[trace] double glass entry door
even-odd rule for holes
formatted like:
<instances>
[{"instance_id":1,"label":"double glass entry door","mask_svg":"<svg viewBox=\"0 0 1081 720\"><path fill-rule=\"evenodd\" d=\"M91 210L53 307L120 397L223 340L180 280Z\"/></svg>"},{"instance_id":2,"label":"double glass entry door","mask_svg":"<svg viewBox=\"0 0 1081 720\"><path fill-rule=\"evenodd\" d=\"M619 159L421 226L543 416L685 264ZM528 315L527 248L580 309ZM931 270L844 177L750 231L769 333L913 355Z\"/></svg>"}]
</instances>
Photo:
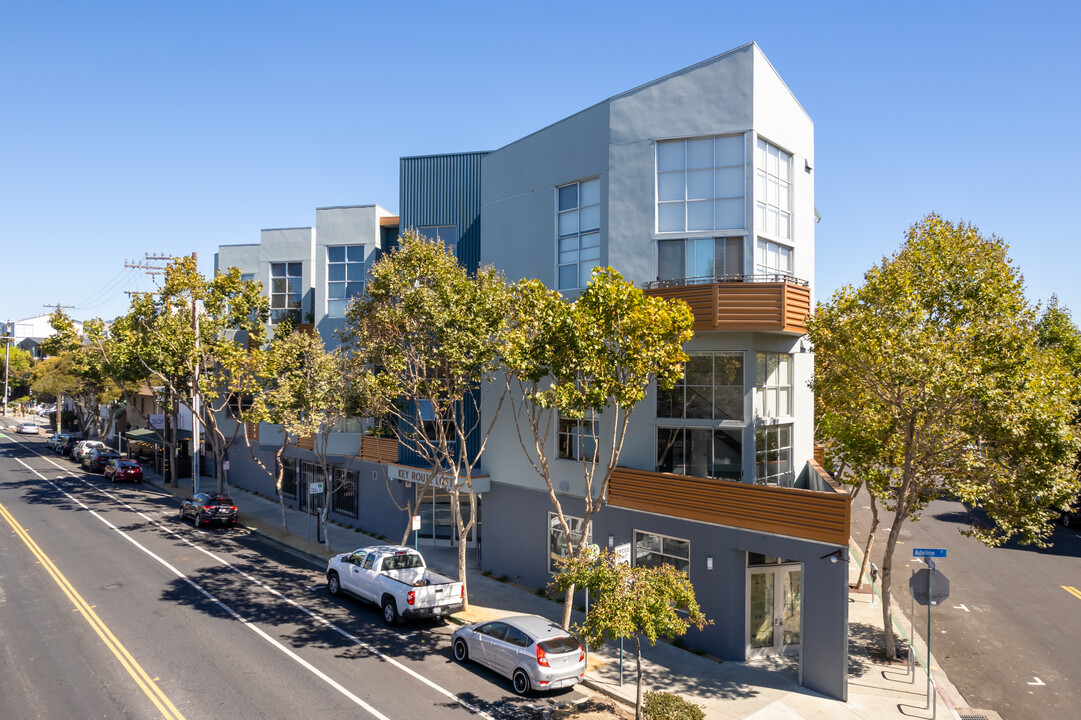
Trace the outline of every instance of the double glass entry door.
<instances>
[{"instance_id":1,"label":"double glass entry door","mask_svg":"<svg viewBox=\"0 0 1081 720\"><path fill-rule=\"evenodd\" d=\"M797 654L800 646L802 585L801 565L780 565L776 566L760 566L748 568L748 626L747 653L748 657L783 654Z\"/></svg>"},{"instance_id":2,"label":"double glass entry door","mask_svg":"<svg viewBox=\"0 0 1081 720\"><path fill-rule=\"evenodd\" d=\"M446 491L432 487L425 488L417 487L417 513L421 518L421 526L417 539L420 544L440 546L456 546L459 541L453 517L450 494ZM459 499L464 522L468 523L470 510L468 496L464 496ZM479 516L478 523L471 529L466 545L474 548L479 532ZM478 498L478 516L479 514L480 498Z\"/></svg>"}]
</instances>

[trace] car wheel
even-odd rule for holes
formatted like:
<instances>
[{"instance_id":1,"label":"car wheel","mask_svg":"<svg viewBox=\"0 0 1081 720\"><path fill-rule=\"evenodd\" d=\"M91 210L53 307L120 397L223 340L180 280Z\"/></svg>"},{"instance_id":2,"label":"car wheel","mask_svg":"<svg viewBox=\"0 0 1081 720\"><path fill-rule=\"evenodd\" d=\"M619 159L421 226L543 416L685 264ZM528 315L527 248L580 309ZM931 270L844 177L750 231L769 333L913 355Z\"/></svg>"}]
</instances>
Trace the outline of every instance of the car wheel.
<instances>
[{"instance_id":1,"label":"car wheel","mask_svg":"<svg viewBox=\"0 0 1081 720\"><path fill-rule=\"evenodd\" d=\"M179 510L179 520L183 522L186 518L185 511L184 513L184 508L181 506Z\"/></svg>"},{"instance_id":2,"label":"car wheel","mask_svg":"<svg viewBox=\"0 0 1081 720\"><path fill-rule=\"evenodd\" d=\"M194 517L194 527L198 528L202 527L203 521L202 514L197 512Z\"/></svg>"},{"instance_id":3,"label":"car wheel","mask_svg":"<svg viewBox=\"0 0 1081 720\"><path fill-rule=\"evenodd\" d=\"M514 692L521 696L526 695L530 689L530 681L528 676L524 670L520 669L516 669L513 674L512 679L512 684Z\"/></svg>"},{"instance_id":4,"label":"car wheel","mask_svg":"<svg viewBox=\"0 0 1081 720\"><path fill-rule=\"evenodd\" d=\"M327 588L330 595L337 597L341 591L340 580L338 574L334 572L327 575Z\"/></svg>"},{"instance_id":5,"label":"car wheel","mask_svg":"<svg viewBox=\"0 0 1081 720\"><path fill-rule=\"evenodd\" d=\"M456 660L460 662L465 662L468 658L468 648L465 641L461 638L455 640L453 647L453 653Z\"/></svg>"},{"instance_id":6,"label":"car wheel","mask_svg":"<svg viewBox=\"0 0 1081 720\"><path fill-rule=\"evenodd\" d=\"M394 625L397 620L397 615L396 606L394 600L389 598L384 601L382 607L384 622L388 625Z\"/></svg>"}]
</instances>

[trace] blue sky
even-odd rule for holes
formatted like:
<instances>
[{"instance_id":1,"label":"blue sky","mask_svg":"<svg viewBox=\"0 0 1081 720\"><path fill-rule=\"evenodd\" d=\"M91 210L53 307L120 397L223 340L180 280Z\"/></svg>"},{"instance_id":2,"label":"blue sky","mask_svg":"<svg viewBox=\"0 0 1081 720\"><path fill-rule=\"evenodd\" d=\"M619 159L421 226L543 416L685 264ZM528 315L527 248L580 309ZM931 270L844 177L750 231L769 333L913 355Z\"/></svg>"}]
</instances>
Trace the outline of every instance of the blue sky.
<instances>
[{"instance_id":1,"label":"blue sky","mask_svg":"<svg viewBox=\"0 0 1081 720\"><path fill-rule=\"evenodd\" d=\"M816 296L822 300L898 247L905 229L931 211L1006 239L1034 302L1056 293L1063 304L1081 314L1077 222L1081 185L1074 155L1081 142L1081 5L1073 2L748 3L720 2L360 2L76 2L0 0L0 268L0 321L39 315L47 304L73 305L72 316L113 318L128 308L127 290L153 289L152 279L123 265L148 253L197 254L207 274L219 244L258 242L260 228L311 226L316 207L376 203L397 212L399 156L494 149L613 95L754 40L816 123L816 204L822 216L816 235Z\"/></svg>"}]
</instances>

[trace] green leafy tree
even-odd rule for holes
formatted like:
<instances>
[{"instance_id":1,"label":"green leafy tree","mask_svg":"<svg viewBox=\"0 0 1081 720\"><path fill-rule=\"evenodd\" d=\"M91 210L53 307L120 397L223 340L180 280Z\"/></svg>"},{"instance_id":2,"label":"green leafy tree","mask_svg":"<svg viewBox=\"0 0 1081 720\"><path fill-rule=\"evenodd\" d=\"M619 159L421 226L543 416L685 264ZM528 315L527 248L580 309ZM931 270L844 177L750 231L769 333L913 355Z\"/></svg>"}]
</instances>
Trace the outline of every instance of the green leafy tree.
<instances>
[{"instance_id":1,"label":"green leafy tree","mask_svg":"<svg viewBox=\"0 0 1081 720\"><path fill-rule=\"evenodd\" d=\"M951 495L988 513L991 525L974 524L962 532L992 546L1016 535L1025 543L1044 544L1053 507L1065 507L1077 493L1078 481L1074 466L1079 440L1073 426L1079 387L1059 350L1039 344L1035 314L1024 298L1020 274L1007 258L1007 246L996 237L984 238L974 226L948 222L932 214L910 228L901 250L866 272L861 288L843 287L818 309L808 329L817 356L813 386L821 404L820 433L831 441L852 471L894 515L884 553L881 581L886 655L895 657L896 645L889 617L893 556L902 525L938 496Z\"/></svg>"},{"instance_id":2,"label":"green leafy tree","mask_svg":"<svg viewBox=\"0 0 1081 720\"><path fill-rule=\"evenodd\" d=\"M452 517L459 537L465 539L476 523L478 503L472 479L505 397L507 382L499 368L511 296L501 273L486 267L469 274L441 242L431 242L411 231L402 236L399 248L374 263L363 295L346 309L347 326L342 338L358 370L353 374L368 398L383 397L380 407L393 417L391 425L399 440L414 449L430 470L427 484L442 478L450 495ZM466 542L459 543L459 581L466 582ZM469 513L462 512L462 497L467 498ZM415 510L411 504L406 508L411 516ZM482 418L482 404L487 414Z\"/></svg>"},{"instance_id":3,"label":"green leafy tree","mask_svg":"<svg viewBox=\"0 0 1081 720\"><path fill-rule=\"evenodd\" d=\"M0 349L0 361L6 363L4 368L0 368L0 374L6 371L6 375L0 375L0 377L8 377L8 398L18 398L25 395L31 391L31 369L35 363L34 359L29 352L12 344L6 351L6 356Z\"/></svg>"},{"instance_id":4,"label":"green leafy tree","mask_svg":"<svg viewBox=\"0 0 1081 720\"><path fill-rule=\"evenodd\" d=\"M588 287L574 302L534 280L520 281L515 288L512 321L503 357L516 387L511 404L520 443L531 466L546 483L550 499L572 555L580 558L587 549L593 517L606 503L611 476L618 463L632 414L654 381L661 389L670 389L682 377L687 356L682 347L692 336L693 315L685 302L648 296L610 268L595 268ZM561 418L580 424L583 441L580 456L584 485L581 534L572 533L552 477L550 464L551 440ZM573 598L573 586L564 601L563 627L569 627Z\"/></svg>"},{"instance_id":5,"label":"green leafy tree","mask_svg":"<svg viewBox=\"0 0 1081 720\"><path fill-rule=\"evenodd\" d=\"M636 718L640 718L642 711L642 681L641 642L643 635L653 646L659 638L674 638L683 636L692 626L701 630L711 623L700 609L687 574L666 563L651 567L620 564L612 553L605 550L599 557L569 556L558 561L559 569L553 581L556 587L569 594L575 587L588 588L593 602L583 623L575 627L576 631L592 650L611 640L629 639L634 641L636 662Z\"/></svg>"},{"instance_id":6,"label":"green leafy tree","mask_svg":"<svg viewBox=\"0 0 1081 720\"><path fill-rule=\"evenodd\" d=\"M76 329L74 321L59 309L50 316L50 323L55 333L42 343L42 350L51 356L64 358L74 382L70 384L65 394L72 398L80 424L88 438L93 437L103 438L107 437L122 406L120 389L109 374L107 368L93 348ZM107 410L107 415L102 416L102 407Z\"/></svg>"},{"instance_id":7,"label":"green leafy tree","mask_svg":"<svg viewBox=\"0 0 1081 720\"><path fill-rule=\"evenodd\" d=\"M287 517L281 487L284 467L282 461L285 450L303 437L312 437L315 454L324 479L324 500L320 518L323 536L329 547L326 527L329 499L339 488L340 480L331 472L327 451L330 435L349 414L347 364L345 356L339 348L328 352L319 334L297 331L286 325L279 327L264 356L265 366L263 391L253 394L254 401L243 417L248 421L270 422L281 427L281 443L275 453L275 468L273 474L282 515L283 530L287 527Z\"/></svg>"}]
</instances>

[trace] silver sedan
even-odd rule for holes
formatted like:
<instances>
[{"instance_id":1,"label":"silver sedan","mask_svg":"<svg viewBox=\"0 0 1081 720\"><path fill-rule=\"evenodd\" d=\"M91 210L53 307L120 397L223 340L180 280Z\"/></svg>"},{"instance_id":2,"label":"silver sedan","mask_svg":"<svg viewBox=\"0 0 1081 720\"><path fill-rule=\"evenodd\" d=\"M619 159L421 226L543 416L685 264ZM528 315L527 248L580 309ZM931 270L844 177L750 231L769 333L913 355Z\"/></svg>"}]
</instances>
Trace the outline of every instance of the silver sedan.
<instances>
[{"instance_id":1,"label":"silver sedan","mask_svg":"<svg viewBox=\"0 0 1081 720\"><path fill-rule=\"evenodd\" d=\"M573 686L581 680L585 670L585 654L579 641L555 623L537 615L522 615L465 625L457 629L452 637L453 654L459 662L471 659L510 679L515 692L521 696L532 690L549 690Z\"/></svg>"}]
</instances>

